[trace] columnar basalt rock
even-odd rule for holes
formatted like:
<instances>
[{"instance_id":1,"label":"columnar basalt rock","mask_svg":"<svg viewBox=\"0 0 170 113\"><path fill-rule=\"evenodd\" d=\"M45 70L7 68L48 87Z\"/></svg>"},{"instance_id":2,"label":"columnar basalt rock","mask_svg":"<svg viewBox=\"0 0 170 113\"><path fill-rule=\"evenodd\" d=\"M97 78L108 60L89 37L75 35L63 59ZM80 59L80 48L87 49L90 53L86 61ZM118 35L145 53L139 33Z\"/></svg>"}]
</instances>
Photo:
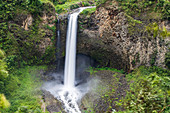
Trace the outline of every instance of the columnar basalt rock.
<instances>
[{"instance_id":1,"label":"columnar basalt rock","mask_svg":"<svg viewBox=\"0 0 170 113\"><path fill-rule=\"evenodd\" d=\"M147 19L147 17L145 14L140 20L140 17L132 17L123 12L115 1L109 1L97 7L95 12L89 15L82 15L84 14L79 15L79 22L77 42L77 53L85 54L90 56L99 62L100 66L106 66L115 68L119 69L123 69L127 71L130 71L142 65L150 66L154 65L165 68L165 55L168 51L170 39L170 37L163 38L158 34L155 38L152 33L147 32L146 27L152 22L156 22L159 26L161 28L165 27L169 32L170 25L168 21L164 21L158 20L152 19L154 20ZM65 45L65 41L67 29L67 19L65 15L60 15L61 20L62 20L61 24L61 28L62 52L64 57Z\"/></svg>"},{"instance_id":2,"label":"columnar basalt rock","mask_svg":"<svg viewBox=\"0 0 170 113\"><path fill-rule=\"evenodd\" d=\"M141 65L145 65L149 66L152 65L156 65L164 68L165 66L165 54L168 50L168 44L166 44L170 41L170 37L162 38L161 36L153 37L149 37L147 32L143 29L149 24L144 22L142 29L141 27L136 25L130 29L131 25L130 21L129 23L129 16L127 15L123 12L119 10L118 5L114 2L110 5L110 1L97 8L96 12L94 13L89 17L85 15L81 15L79 21L80 25L82 29L79 30L78 39L78 53L81 53L86 54L91 56L99 62L102 66L106 66L113 67L119 69L123 69L127 71L128 71L132 70ZM161 25L165 26L167 29L169 25L168 23L163 25L164 21ZM135 20L134 18L130 18L130 19L134 19ZM133 32L131 30L132 28Z\"/></svg>"}]
</instances>

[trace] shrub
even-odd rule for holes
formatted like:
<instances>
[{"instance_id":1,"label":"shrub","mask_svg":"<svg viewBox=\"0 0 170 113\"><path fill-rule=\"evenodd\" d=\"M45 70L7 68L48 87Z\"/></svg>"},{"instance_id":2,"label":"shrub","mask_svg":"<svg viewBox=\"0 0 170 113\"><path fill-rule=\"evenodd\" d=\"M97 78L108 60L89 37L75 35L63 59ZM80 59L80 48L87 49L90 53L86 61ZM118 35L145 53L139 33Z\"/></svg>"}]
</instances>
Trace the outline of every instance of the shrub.
<instances>
[{"instance_id":1,"label":"shrub","mask_svg":"<svg viewBox=\"0 0 170 113\"><path fill-rule=\"evenodd\" d=\"M11 105L10 104L4 95L5 94L0 94L0 110L3 109L7 108Z\"/></svg>"},{"instance_id":2,"label":"shrub","mask_svg":"<svg viewBox=\"0 0 170 113\"><path fill-rule=\"evenodd\" d=\"M81 14L86 15L91 14L96 11L96 7L92 8L89 8L82 11Z\"/></svg>"},{"instance_id":3,"label":"shrub","mask_svg":"<svg viewBox=\"0 0 170 113\"><path fill-rule=\"evenodd\" d=\"M141 13L149 11L150 12L157 12L162 14L161 18L164 19L168 19L170 18L170 14L169 9L170 5L168 0L116 0L124 11L128 14L131 15L141 14Z\"/></svg>"},{"instance_id":4,"label":"shrub","mask_svg":"<svg viewBox=\"0 0 170 113\"><path fill-rule=\"evenodd\" d=\"M33 67L26 67L18 69L10 73L9 77L8 78L5 82L5 94L8 99L11 103L11 105L8 109L2 110L3 113L7 113L16 112L16 111L19 113L23 112L25 113L27 112L40 113L42 112L37 112L41 109L40 104L40 100L39 96L41 92L39 89L39 86L40 88L42 82L41 81L39 77L40 77L39 72L39 70L43 70L47 68L44 66L35 66ZM25 110L26 112L24 112Z\"/></svg>"},{"instance_id":5,"label":"shrub","mask_svg":"<svg viewBox=\"0 0 170 113\"><path fill-rule=\"evenodd\" d=\"M122 102L126 109L132 112L143 113L155 113L159 112L164 108L165 108L169 105L169 101L170 99L168 96L168 87L170 87L169 82L170 84L170 80L169 77L165 76L161 76L161 74L158 74L159 73L167 73L166 71L162 72L162 69L153 67L148 69L148 68L142 66L138 69L135 70L130 76L132 76L131 79L130 91L127 92L126 98L123 99L123 102ZM130 75L126 75L128 76ZM162 74L163 75L165 74Z\"/></svg>"}]
</instances>

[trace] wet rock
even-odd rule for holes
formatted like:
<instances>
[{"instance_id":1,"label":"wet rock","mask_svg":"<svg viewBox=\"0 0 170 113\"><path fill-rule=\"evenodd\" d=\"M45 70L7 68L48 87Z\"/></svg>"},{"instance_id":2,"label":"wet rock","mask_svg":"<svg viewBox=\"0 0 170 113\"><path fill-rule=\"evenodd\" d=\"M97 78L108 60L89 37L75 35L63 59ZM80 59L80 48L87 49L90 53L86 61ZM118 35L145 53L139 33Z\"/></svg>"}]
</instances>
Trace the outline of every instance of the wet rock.
<instances>
[{"instance_id":1,"label":"wet rock","mask_svg":"<svg viewBox=\"0 0 170 113\"><path fill-rule=\"evenodd\" d=\"M90 92L89 92L82 98L80 106L82 110L93 109L95 113L96 111L97 113L101 112L105 113L104 112L112 111L112 109L115 109L116 111L123 110L125 109L116 105L116 102L120 100L124 97L126 96L126 91L129 90L129 86L127 82L124 74L122 74L112 71L108 70L105 70L101 71L96 71L91 75L94 79L95 81L92 82L91 85L92 86Z\"/></svg>"},{"instance_id":2,"label":"wet rock","mask_svg":"<svg viewBox=\"0 0 170 113\"><path fill-rule=\"evenodd\" d=\"M46 109L51 113L60 112L65 113L62 107L64 105L60 104L62 103L60 102L56 99L55 99L53 95L50 94L50 92L43 90L43 94L41 95L43 95L43 99L46 105Z\"/></svg>"}]
</instances>

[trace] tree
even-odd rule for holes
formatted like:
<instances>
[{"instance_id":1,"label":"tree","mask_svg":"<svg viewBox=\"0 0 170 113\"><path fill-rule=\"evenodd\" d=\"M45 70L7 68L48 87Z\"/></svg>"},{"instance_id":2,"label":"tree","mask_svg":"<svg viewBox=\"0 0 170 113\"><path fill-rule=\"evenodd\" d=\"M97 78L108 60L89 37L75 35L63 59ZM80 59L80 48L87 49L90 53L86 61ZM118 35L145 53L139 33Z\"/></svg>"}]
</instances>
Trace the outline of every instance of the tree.
<instances>
[{"instance_id":1,"label":"tree","mask_svg":"<svg viewBox=\"0 0 170 113\"><path fill-rule=\"evenodd\" d=\"M0 94L0 110L3 109L7 108L11 105L10 104L6 98L4 94Z\"/></svg>"},{"instance_id":2,"label":"tree","mask_svg":"<svg viewBox=\"0 0 170 113\"><path fill-rule=\"evenodd\" d=\"M6 63L4 60L5 56L5 54L0 48L0 83L2 81L3 83L3 79L7 77L8 75L8 71L5 69L7 68ZM7 108L11 105L10 104L6 98L4 94L0 94L0 110L3 109Z\"/></svg>"},{"instance_id":3,"label":"tree","mask_svg":"<svg viewBox=\"0 0 170 113\"><path fill-rule=\"evenodd\" d=\"M2 79L7 77L8 75L8 71L6 70L7 66L5 61L4 63L5 54L1 49L0 52L0 80L2 80Z\"/></svg>"}]
</instances>

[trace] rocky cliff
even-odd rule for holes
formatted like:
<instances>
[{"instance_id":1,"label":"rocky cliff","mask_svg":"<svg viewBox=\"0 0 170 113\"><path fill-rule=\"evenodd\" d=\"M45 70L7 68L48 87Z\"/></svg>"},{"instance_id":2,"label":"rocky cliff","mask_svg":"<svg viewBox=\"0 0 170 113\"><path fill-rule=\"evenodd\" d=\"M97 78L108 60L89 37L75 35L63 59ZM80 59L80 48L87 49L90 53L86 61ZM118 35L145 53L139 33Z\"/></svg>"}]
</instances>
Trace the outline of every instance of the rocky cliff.
<instances>
[{"instance_id":1,"label":"rocky cliff","mask_svg":"<svg viewBox=\"0 0 170 113\"><path fill-rule=\"evenodd\" d=\"M29 10L27 8L25 9L17 8L12 19L10 19L6 22L0 21L0 24L7 24L7 28L6 29L2 29L4 33L6 33L2 38L1 43L3 48L9 57L16 57L15 61L13 62L19 62L23 60L29 64L36 63L34 64L41 63L49 63L50 60L55 60L55 47L53 41L51 41L55 39L55 20L56 18L55 11L54 7L47 3L46 4L42 4L43 8L37 14L33 13ZM50 52L52 54L49 54L49 50ZM12 55L14 56L9 56ZM50 58L47 57L49 56Z\"/></svg>"},{"instance_id":2,"label":"rocky cliff","mask_svg":"<svg viewBox=\"0 0 170 113\"><path fill-rule=\"evenodd\" d=\"M165 21L150 19L144 19L131 17L127 15L127 14L120 10L117 3L113 1L108 1L100 6L99 6L95 12L90 15L80 15L79 22L79 27L80 29L78 35L78 53L82 53L90 56L97 60L102 66L107 66L128 71L132 70L141 65L145 65L147 66L154 65L165 68L165 54L170 50L168 50L170 38L169 36L164 37L157 33L155 37L153 32L147 30L148 26L151 26L154 22L158 24L158 29L165 28L168 33L170 26L169 21Z\"/></svg>"}]
</instances>

